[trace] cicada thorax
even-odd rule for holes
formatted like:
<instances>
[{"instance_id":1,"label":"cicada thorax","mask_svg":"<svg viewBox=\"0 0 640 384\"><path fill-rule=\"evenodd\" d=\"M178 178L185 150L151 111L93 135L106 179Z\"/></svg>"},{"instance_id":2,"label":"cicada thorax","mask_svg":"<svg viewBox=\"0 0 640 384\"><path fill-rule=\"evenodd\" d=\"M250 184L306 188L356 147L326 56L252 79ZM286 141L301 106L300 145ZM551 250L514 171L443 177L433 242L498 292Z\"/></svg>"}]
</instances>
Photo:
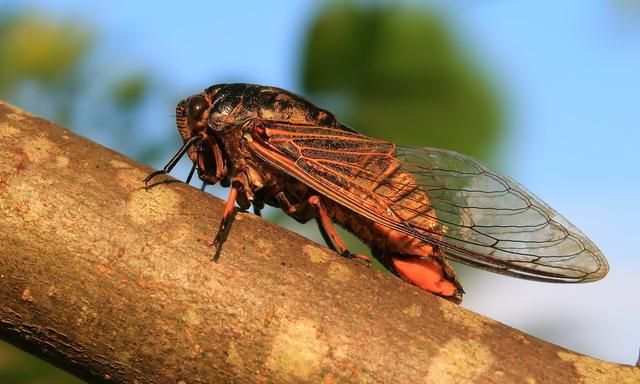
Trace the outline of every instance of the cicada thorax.
<instances>
[{"instance_id":1,"label":"cicada thorax","mask_svg":"<svg viewBox=\"0 0 640 384\"><path fill-rule=\"evenodd\" d=\"M335 116L326 110L317 107L305 99L277 88L260 86L249 84L223 84L208 88L203 92L179 103L176 112L178 130L185 141L195 135L202 137L202 143L189 149L188 156L196 163L200 178L211 185L219 181L227 184L236 176L257 180L263 175L271 179L271 169L263 167L260 160L251 155L251 151L246 147L244 137L260 127L262 122L278 122L293 125L308 125L339 126ZM255 182L251 190L261 189L263 185L270 186L270 182ZM249 173L253 169L253 174L245 175L241 173Z\"/></svg>"},{"instance_id":2,"label":"cicada thorax","mask_svg":"<svg viewBox=\"0 0 640 384\"><path fill-rule=\"evenodd\" d=\"M255 98L256 102L255 109L256 113L256 117L262 121L271 122L285 122L291 125L307 125L333 127L340 126L333 114L323 109L316 106L307 100L276 88L267 87L260 90L259 97Z\"/></svg>"}]
</instances>

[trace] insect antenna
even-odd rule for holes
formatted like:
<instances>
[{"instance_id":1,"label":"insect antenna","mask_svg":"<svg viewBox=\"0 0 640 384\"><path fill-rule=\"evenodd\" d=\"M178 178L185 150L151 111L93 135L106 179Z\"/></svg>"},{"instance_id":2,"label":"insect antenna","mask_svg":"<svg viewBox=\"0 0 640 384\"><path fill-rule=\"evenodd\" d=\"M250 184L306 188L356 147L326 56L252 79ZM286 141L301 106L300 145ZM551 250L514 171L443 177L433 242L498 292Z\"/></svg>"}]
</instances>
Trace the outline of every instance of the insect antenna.
<instances>
[{"instance_id":1,"label":"insect antenna","mask_svg":"<svg viewBox=\"0 0 640 384\"><path fill-rule=\"evenodd\" d=\"M163 168L163 169L155 171L151 173L143 180L146 185L155 177L161 174L166 174L170 172L190 147L197 142L204 140L199 136L194 136L184 143L183 145L171 159L167 163Z\"/></svg>"}]
</instances>

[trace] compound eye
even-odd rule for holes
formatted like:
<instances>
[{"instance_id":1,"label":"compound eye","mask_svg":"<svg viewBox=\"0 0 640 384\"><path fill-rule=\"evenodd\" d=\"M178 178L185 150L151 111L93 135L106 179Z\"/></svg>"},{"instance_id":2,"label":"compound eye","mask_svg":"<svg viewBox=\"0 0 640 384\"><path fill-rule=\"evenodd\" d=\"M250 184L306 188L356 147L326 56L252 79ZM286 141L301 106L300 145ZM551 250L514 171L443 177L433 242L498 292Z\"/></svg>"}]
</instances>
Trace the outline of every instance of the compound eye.
<instances>
[{"instance_id":1,"label":"compound eye","mask_svg":"<svg viewBox=\"0 0 640 384\"><path fill-rule=\"evenodd\" d=\"M206 99L203 96L197 95L189 99L187 108L189 117L193 121L198 121L202 115L205 110L210 106Z\"/></svg>"}]
</instances>

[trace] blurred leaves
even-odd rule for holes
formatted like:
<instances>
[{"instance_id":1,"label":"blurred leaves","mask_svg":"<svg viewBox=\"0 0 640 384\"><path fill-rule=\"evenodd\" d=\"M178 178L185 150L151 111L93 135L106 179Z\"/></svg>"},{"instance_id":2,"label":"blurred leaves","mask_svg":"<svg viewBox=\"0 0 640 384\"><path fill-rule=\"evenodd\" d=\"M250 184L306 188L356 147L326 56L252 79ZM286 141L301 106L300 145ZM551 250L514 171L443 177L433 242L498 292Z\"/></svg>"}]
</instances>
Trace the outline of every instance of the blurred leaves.
<instances>
[{"instance_id":1,"label":"blurred leaves","mask_svg":"<svg viewBox=\"0 0 640 384\"><path fill-rule=\"evenodd\" d=\"M364 5L353 2L331 2L313 22L302 59L302 85L321 104L336 112L340 119L362 133L406 145L439 147L456 150L480 158L491 159L502 130L502 111L495 91L482 71L468 56L468 49L461 47L445 19L440 15L423 7L409 6L393 2Z\"/></svg>"},{"instance_id":2,"label":"blurred leaves","mask_svg":"<svg viewBox=\"0 0 640 384\"><path fill-rule=\"evenodd\" d=\"M136 74L131 74L115 83L110 91L110 95L114 102L116 107L120 109L134 109L139 108L141 102L149 91L151 86L150 79L143 73L134 73Z\"/></svg>"},{"instance_id":3,"label":"blurred leaves","mask_svg":"<svg viewBox=\"0 0 640 384\"><path fill-rule=\"evenodd\" d=\"M0 15L0 22L0 75L0 94L5 95L15 92L17 87L25 81L32 81L48 88L58 87L72 78L81 60L87 53L93 40L92 33L85 27L79 24L71 23L59 23L33 13L27 13L16 15Z\"/></svg>"},{"instance_id":4,"label":"blurred leaves","mask_svg":"<svg viewBox=\"0 0 640 384\"><path fill-rule=\"evenodd\" d=\"M21 351L14 347L1 341L0 344L0 383L15 384L21 383L28 384L79 384L84 382L38 358Z\"/></svg>"},{"instance_id":5,"label":"blurred leaves","mask_svg":"<svg viewBox=\"0 0 640 384\"><path fill-rule=\"evenodd\" d=\"M75 20L59 20L35 12L26 11L19 13L0 13L0 97L89 137L144 162L151 162L163 153L161 148L168 144L168 136L150 137L134 127L142 126L145 103L150 99L157 84L155 79L142 68L132 67L124 60L97 58L96 51L100 43L98 33L86 25Z\"/></svg>"},{"instance_id":6,"label":"blurred leaves","mask_svg":"<svg viewBox=\"0 0 640 384\"><path fill-rule=\"evenodd\" d=\"M67 126L71 123L73 106L70 100L81 88L81 80L78 74L83 60L87 55L94 39L91 31L81 24L68 22L63 23L51 20L39 14L27 12L18 14L0 14L0 97L15 103ZM32 100L31 106L27 101Z\"/></svg>"}]
</instances>

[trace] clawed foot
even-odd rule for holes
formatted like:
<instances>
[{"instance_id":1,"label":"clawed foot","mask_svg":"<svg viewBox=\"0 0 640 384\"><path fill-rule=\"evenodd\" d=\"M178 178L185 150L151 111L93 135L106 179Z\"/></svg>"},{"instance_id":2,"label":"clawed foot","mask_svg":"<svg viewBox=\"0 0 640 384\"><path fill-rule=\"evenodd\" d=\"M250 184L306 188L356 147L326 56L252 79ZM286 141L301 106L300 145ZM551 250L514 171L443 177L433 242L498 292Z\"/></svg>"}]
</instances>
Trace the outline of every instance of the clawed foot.
<instances>
[{"instance_id":1,"label":"clawed foot","mask_svg":"<svg viewBox=\"0 0 640 384\"><path fill-rule=\"evenodd\" d=\"M371 266L372 261L371 260L368 256L361 254L356 254L352 253L347 250L343 253L343 256L348 258L355 259L359 260L363 262L368 266Z\"/></svg>"}]
</instances>

